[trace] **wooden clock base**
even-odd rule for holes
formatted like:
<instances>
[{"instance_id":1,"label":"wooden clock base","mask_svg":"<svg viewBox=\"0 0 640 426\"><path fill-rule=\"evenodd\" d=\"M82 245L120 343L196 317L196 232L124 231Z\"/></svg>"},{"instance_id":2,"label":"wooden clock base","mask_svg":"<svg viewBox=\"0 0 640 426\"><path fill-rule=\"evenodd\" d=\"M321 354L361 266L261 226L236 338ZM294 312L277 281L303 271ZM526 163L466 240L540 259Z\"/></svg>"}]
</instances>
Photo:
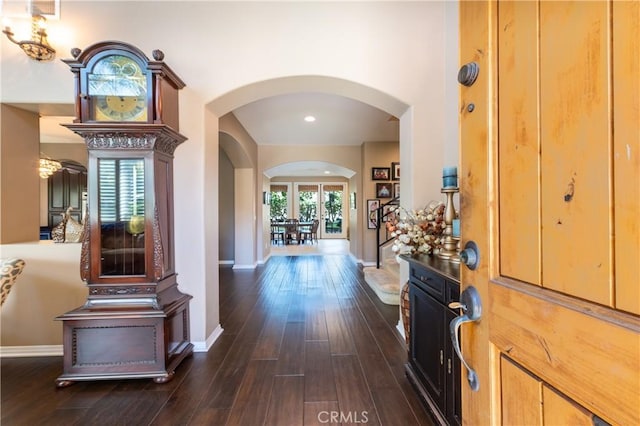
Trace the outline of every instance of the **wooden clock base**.
<instances>
[{"instance_id":1,"label":"wooden clock base","mask_svg":"<svg viewBox=\"0 0 640 426\"><path fill-rule=\"evenodd\" d=\"M157 383L165 383L171 380L178 365L193 352L193 344L189 342L188 304L191 296L184 295L161 309L143 306L129 306L115 303L110 307L91 308L81 307L55 318L63 322L64 358L63 374L56 380L56 387L66 387L78 381L141 378L151 378Z\"/></svg>"}]
</instances>

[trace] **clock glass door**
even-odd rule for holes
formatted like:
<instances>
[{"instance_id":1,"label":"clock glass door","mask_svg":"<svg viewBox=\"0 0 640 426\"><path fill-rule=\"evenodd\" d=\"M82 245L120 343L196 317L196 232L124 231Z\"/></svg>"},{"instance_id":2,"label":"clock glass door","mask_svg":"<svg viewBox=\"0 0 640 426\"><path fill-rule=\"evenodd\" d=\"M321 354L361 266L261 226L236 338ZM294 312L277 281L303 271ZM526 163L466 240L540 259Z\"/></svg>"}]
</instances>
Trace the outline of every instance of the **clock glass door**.
<instances>
[{"instance_id":1,"label":"clock glass door","mask_svg":"<svg viewBox=\"0 0 640 426\"><path fill-rule=\"evenodd\" d=\"M144 159L138 159L99 159L98 164L99 178L98 182L99 198L99 212L101 239L101 276L145 275L145 198Z\"/></svg>"},{"instance_id":2,"label":"clock glass door","mask_svg":"<svg viewBox=\"0 0 640 426\"><path fill-rule=\"evenodd\" d=\"M136 61L126 56L120 55L110 55L97 62L92 71L88 76L88 90L90 105L91 119L95 121L147 121L148 117L147 98L147 75Z\"/></svg>"}]
</instances>

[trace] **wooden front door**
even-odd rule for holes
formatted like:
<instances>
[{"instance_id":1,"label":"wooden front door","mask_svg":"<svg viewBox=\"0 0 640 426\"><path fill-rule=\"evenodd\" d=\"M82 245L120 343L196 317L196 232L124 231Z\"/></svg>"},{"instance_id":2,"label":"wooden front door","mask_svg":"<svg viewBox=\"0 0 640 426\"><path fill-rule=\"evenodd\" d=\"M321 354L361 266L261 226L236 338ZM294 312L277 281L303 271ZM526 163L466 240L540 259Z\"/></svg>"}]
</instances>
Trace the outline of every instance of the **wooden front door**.
<instances>
[{"instance_id":1,"label":"wooden front door","mask_svg":"<svg viewBox=\"0 0 640 426\"><path fill-rule=\"evenodd\" d=\"M461 205L462 245L473 239L480 250L480 263L475 271L462 266L462 289L472 285L479 290L483 305L480 321L462 325L463 355L479 376L479 391L472 391L462 373L463 422L477 425L640 424L640 2L615 1L571 2L529 1L461 1L460 6L460 64L476 61L480 68L477 82L460 90L461 148Z\"/></svg>"}]
</instances>

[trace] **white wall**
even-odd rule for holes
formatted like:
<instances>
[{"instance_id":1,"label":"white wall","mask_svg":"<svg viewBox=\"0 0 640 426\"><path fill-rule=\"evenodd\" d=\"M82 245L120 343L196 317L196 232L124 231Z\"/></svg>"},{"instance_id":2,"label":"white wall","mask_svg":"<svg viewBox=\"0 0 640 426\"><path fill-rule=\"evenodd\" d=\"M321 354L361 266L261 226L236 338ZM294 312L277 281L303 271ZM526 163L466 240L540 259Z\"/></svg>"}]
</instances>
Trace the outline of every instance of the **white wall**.
<instances>
[{"instance_id":1,"label":"white wall","mask_svg":"<svg viewBox=\"0 0 640 426\"><path fill-rule=\"evenodd\" d=\"M233 263L234 259L235 241L235 234L234 189L235 185L234 172L234 168L227 154L221 149L219 152L219 211L218 219L219 227L219 252L220 262L229 263Z\"/></svg>"},{"instance_id":2,"label":"white wall","mask_svg":"<svg viewBox=\"0 0 640 426\"><path fill-rule=\"evenodd\" d=\"M218 118L247 102L267 96L295 91L319 91L344 95L370 104L400 117L400 155L403 177L403 205L410 207L440 196L441 169L447 159L458 157L449 140L454 138L452 98L457 89L451 79L458 69L452 39L444 34L457 33L456 8L445 2L197 2L79 2L63 3L62 20L50 22L50 41L64 59L72 46L82 48L103 40L122 40L135 45L149 54L157 47L165 52L165 60L188 85L181 92L180 132L189 138L175 152L176 262L181 289L194 296L191 305L191 338L201 342L214 334L219 324L218 297L218 176ZM5 103L73 103L73 78L67 66L58 59L44 64L29 60L19 48L1 37L0 58L2 65L0 100Z\"/></svg>"}]
</instances>

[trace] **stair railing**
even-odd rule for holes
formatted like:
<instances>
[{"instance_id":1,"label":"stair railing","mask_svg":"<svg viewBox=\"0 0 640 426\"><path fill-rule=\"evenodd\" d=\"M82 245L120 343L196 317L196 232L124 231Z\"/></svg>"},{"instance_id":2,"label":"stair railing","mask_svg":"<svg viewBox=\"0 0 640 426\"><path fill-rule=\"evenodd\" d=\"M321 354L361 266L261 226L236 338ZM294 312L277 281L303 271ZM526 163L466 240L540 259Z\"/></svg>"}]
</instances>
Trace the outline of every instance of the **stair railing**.
<instances>
[{"instance_id":1,"label":"stair railing","mask_svg":"<svg viewBox=\"0 0 640 426\"><path fill-rule=\"evenodd\" d=\"M381 225L387 222L388 218L394 213L394 209L385 208L388 206L399 206L399 197L395 197L386 203L381 204L377 211L377 216L376 243L377 247L376 254L376 268L379 269L380 265L381 249L385 244L394 239L389 232L387 227ZM384 227L384 238L381 238L380 228Z\"/></svg>"}]
</instances>

